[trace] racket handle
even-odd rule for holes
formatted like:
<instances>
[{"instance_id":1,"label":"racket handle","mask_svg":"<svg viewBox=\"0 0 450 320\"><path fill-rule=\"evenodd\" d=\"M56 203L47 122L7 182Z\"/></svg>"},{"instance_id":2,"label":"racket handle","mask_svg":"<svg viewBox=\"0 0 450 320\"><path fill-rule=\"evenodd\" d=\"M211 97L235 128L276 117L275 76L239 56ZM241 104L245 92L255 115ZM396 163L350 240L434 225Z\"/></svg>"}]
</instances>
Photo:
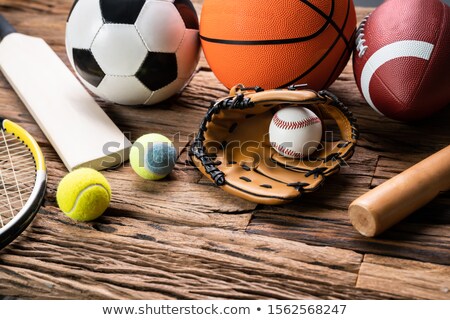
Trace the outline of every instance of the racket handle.
<instances>
[{"instance_id":1,"label":"racket handle","mask_svg":"<svg viewBox=\"0 0 450 320\"><path fill-rule=\"evenodd\" d=\"M448 146L398 175L363 195L352 203L349 208L349 213L350 219L354 227L363 235L369 237L375 236L386 230L429 202L436 197L439 193L450 189L450 146Z\"/></svg>"},{"instance_id":2,"label":"racket handle","mask_svg":"<svg viewBox=\"0 0 450 320\"><path fill-rule=\"evenodd\" d=\"M4 16L0 14L0 42L7 36L12 33L15 33L16 31L14 27L8 22Z\"/></svg>"}]
</instances>

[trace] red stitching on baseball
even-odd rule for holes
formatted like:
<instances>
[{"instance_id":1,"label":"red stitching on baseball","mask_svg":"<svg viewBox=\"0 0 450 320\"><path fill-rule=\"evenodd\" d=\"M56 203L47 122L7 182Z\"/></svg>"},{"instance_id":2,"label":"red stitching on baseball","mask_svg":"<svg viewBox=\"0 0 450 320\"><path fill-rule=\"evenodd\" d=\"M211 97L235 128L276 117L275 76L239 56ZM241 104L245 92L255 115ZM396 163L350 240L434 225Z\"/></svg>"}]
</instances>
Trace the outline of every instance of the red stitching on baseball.
<instances>
[{"instance_id":1,"label":"red stitching on baseball","mask_svg":"<svg viewBox=\"0 0 450 320\"><path fill-rule=\"evenodd\" d=\"M319 118L315 116L312 116L308 118L302 120L289 122L284 120L280 119L276 113L273 118L273 121L275 125L279 128L287 130L293 130L302 128L310 126L314 124L319 123L321 122Z\"/></svg>"},{"instance_id":2,"label":"red stitching on baseball","mask_svg":"<svg viewBox=\"0 0 450 320\"><path fill-rule=\"evenodd\" d=\"M271 142L271 146L279 152L292 157L298 158L302 158L304 157L303 153L296 152L290 149L288 149L285 147L274 142Z\"/></svg>"}]
</instances>

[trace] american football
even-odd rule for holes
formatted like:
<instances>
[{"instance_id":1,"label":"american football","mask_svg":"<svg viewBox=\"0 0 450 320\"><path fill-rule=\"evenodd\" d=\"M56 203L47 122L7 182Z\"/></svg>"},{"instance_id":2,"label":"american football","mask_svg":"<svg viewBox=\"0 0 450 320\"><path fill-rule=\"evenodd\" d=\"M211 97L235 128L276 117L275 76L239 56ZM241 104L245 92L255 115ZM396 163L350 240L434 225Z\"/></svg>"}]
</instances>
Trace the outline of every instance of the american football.
<instances>
[{"instance_id":1,"label":"american football","mask_svg":"<svg viewBox=\"0 0 450 320\"><path fill-rule=\"evenodd\" d=\"M354 72L356 81L362 94L370 106L377 111L393 119L405 121L413 121L430 116L450 103L450 65L449 61L450 53L450 7L439 0L391 0L385 2L363 20L358 30L356 42L357 46L354 53Z\"/></svg>"},{"instance_id":2,"label":"american football","mask_svg":"<svg viewBox=\"0 0 450 320\"><path fill-rule=\"evenodd\" d=\"M164 1L146 0L120 1L106 0L80 0L75 2L67 23L66 38L66 49L70 61L81 81L89 90L106 100L125 105L153 104L163 101L178 92L186 85L193 73L199 59L200 45L198 38L198 17L192 4L187 0Z\"/></svg>"}]
</instances>

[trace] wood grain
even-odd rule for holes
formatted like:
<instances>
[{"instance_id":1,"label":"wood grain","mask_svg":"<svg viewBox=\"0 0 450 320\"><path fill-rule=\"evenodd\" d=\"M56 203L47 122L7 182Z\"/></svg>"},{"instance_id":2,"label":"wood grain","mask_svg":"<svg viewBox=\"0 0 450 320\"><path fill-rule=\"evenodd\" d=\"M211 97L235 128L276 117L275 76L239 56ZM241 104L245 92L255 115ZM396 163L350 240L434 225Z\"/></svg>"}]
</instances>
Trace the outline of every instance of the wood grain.
<instances>
[{"instance_id":1,"label":"wood grain","mask_svg":"<svg viewBox=\"0 0 450 320\"><path fill-rule=\"evenodd\" d=\"M180 153L175 170L168 178L160 182L144 182L133 173L128 164L104 173L112 185L113 195L111 206L102 218L90 223L77 223L62 215L55 202L55 192L58 182L67 172L50 144L4 78L0 74L0 106L2 115L20 123L35 136L42 147L49 169L49 186L44 206L30 228L11 245L0 252L0 298L55 299L390 299L448 299L450 252L450 195L446 193L380 238L370 240L362 238L350 225L346 210L351 201L368 190L448 144L450 135L449 120L450 108L430 120L414 124L403 124L381 117L367 106L354 83L351 62L331 88L358 118L362 133L355 155L341 173L329 179L323 189L289 205L278 207L259 206L231 196L214 186L195 169L186 164L188 158L186 149L211 101L227 94L227 89L219 83L202 55L198 69L190 84L180 95L154 107L123 107L97 100L119 127L133 140L146 133L157 132L167 135L174 141ZM65 22L72 3L68 0L0 0L0 10L21 32L44 38L68 66L64 43ZM372 9L357 8L359 21ZM195 0L194 4L200 15L202 0Z\"/></svg>"},{"instance_id":2,"label":"wood grain","mask_svg":"<svg viewBox=\"0 0 450 320\"><path fill-rule=\"evenodd\" d=\"M450 236L449 220L445 221L440 220L438 225L432 222L433 216L438 215L438 211L425 213L418 213L414 215L377 238L369 239L362 236L352 227L348 219L347 210L340 210L326 207L318 208L304 200L302 205L291 205L274 209L270 208L259 210L254 213L250 224L246 232L317 245L322 245L343 248L365 253L374 253L389 256L408 258L441 264L450 265Z\"/></svg>"},{"instance_id":3,"label":"wood grain","mask_svg":"<svg viewBox=\"0 0 450 320\"><path fill-rule=\"evenodd\" d=\"M394 258L390 258L373 255L366 255L360 269L358 280L356 286L359 288L370 289L383 292L394 292L407 296L412 296L422 299L450 299L450 267L412 261Z\"/></svg>"},{"instance_id":4,"label":"wood grain","mask_svg":"<svg viewBox=\"0 0 450 320\"><path fill-rule=\"evenodd\" d=\"M301 243L274 239L267 237L250 235L240 231L159 224L144 216L138 217L117 212L103 217L95 222L83 224L76 223L65 217L52 206L43 209L31 228L0 256L0 278L6 279L0 283L0 292L9 296L59 298L72 294L80 298L144 298L148 299L165 298L273 298L287 299L344 298L394 298L399 296L392 294L381 294L367 290L350 289L355 285L362 255L350 251L332 248L310 246Z\"/></svg>"}]
</instances>

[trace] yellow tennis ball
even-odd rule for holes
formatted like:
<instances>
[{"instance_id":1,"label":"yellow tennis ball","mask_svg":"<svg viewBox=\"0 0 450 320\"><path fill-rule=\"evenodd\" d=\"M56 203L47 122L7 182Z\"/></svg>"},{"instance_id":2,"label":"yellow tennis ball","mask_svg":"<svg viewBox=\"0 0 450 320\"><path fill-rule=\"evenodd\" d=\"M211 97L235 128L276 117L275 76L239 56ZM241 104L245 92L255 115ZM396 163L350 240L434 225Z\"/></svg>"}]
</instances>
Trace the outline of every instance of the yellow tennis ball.
<instances>
[{"instance_id":1,"label":"yellow tennis ball","mask_svg":"<svg viewBox=\"0 0 450 320\"><path fill-rule=\"evenodd\" d=\"M68 217L78 221L91 221L101 216L109 205L111 197L111 188L106 178L99 172L93 169L85 168L80 168L66 175L59 184L56 196L59 207Z\"/></svg>"},{"instance_id":2,"label":"yellow tennis ball","mask_svg":"<svg viewBox=\"0 0 450 320\"><path fill-rule=\"evenodd\" d=\"M160 180L170 174L174 167L177 157L177 152L170 139L162 135L153 133L154 134L148 134L141 137L134 143L130 151L130 162L133 169L138 175L145 179L152 180Z\"/></svg>"}]
</instances>

